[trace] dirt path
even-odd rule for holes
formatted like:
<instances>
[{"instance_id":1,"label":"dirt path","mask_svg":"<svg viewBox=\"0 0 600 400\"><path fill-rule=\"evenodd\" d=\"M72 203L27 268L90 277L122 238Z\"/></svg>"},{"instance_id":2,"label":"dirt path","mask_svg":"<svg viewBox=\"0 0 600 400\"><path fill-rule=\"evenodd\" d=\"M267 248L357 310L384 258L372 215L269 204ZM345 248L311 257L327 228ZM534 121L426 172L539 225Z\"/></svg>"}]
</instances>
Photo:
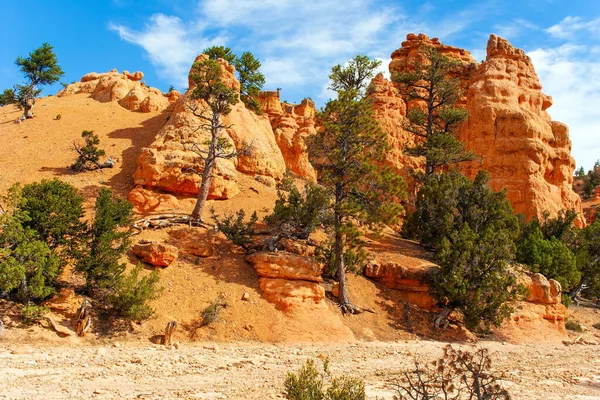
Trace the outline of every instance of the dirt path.
<instances>
[{"instance_id":1,"label":"dirt path","mask_svg":"<svg viewBox=\"0 0 600 400\"><path fill-rule=\"evenodd\" d=\"M177 350L166 350L159 346L126 343L87 347L53 347L0 344L0 399L113 399L117 398L166 399L176 398L195 399L271 399L282 398L282 384L286 371L298 369L307 359L325 356L331 358L331 369L334 375L349 375L365 379L368 398L392 399L392 394L385 384L399 371L410 366L414 356L431 359L439 356L444 343L428 341L411 341L396 343L372 342L347 345L308 344L304 345L195 344L182 346ZM481 345L489 348L494 358L495 368L506 372L505 387L509 389L516 399L600 399L600 346L528 345L515 345L484 341Z\"/></svg>"}]
</instances>

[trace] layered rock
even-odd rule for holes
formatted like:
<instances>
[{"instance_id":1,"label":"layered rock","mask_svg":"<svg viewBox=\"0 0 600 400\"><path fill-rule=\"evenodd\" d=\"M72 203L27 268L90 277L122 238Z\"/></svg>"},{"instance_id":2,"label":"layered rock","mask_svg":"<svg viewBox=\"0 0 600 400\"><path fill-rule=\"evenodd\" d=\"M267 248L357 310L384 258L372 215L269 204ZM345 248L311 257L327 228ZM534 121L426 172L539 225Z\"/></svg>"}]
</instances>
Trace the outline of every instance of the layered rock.
<instances>
[{"instance_id":1,"label":"layered rock","mask_svg":"<svg viewBox=\"0 0 600 400\"><path fill-rule=\"evenodd\" d=\"M195 83L190 79L190 90L178 99L174 106L173 112L168 122L161 130L150 147L142 149L137 161L137 169L134 174L134 184L149 188L156 188L167 192L187 194L197 194L201 183L201 173L204 167L201 157L194 151L194 145L203 148L210 132L199 128L205 121L198 117L191 108L197 108L197 113L208 107L202 100L191 100L190 95ZM222 116L222 123L229 128L224 129L223 136L229 140L233 150L242 150L249 146L250 150L231 159L217 159L208 199L228 199L240 192L237 183L237 171L253 175L262 175L278 180L282 178L285 171L285 163L275 140L268 118L264 116L259 116L247 109L242 102L237 102L227 116ZM234 74L234 68L225 61L220 59L224 82L229 86L239 91L240 85ZM195 60L200 62L205 56L201 55Z\"/></svg>"},{"instance_id":2,"label":"layered rock","mask_svg":"<svg viewBox=\"0 0 600 400\"><path fill-rule=\"evenodd\" d=\"M262 109L269 117L276 141L279 148L285 161L286 168L298 176L309 180L316 181L316 173L308 158L307 148L305 142L307 137L316 133L315 126L315 105L313 101L309 99L304 99L299 105L295 105L286 103L281 103L279 99L279 92L267 91L261 93L259 100Z\"/></svg>"},{"instance_id":3,"label":"layered rock","mask_svg":"<svg viewBox=\"0 0 600 400\"><path fill-rule=\"evenodd\" d=\"M407 302L418 306L427 310L435 310L437 309L435 300L428 294L428 285L429 277L433 270L437 268L436 266L428 263L422 265L409 267L393 261L389 262L372 259L367 263L364 272L365 276L378 281L392 289L398 290L402 299Z\"/></svg>"},{"instance_id":4,"label":"layered rock","mask_svg":"<svg viewBox=\"0 0 600 400\"><path fill-rule=\"evenodd\" d=\"M541 92L541 86L531 61L522 50L515 48L503 39L491 34L488 44L486 61L478 65L466 50L441 44L438 39L430 39L425 35L409 34L401 48L392 53L392 60L389 67L391 73L410 70L414 62L422 60L419 50L422 46L437 47L442 54L457 60L464 66L456 72L466 93L460 103L469 111L470 118L462 125L458 134L466 148L481 156L479 160L461 164L460 169L472 179L480 169L488 170L491 175L490 185L495 190L505 189L516 213L522 213L528 217L542 217L545 212L555 217L560 209L574 209L581 214L581 200L572 189L574 161L570 154L571 146L567 127L560 122L552 121L546 110L552 105L552 99ZM389 133L394 149L388 156L388 163L405 173L406 169L422 165L422 160L404 156L400 148L411 143L412 138L401 128L405 120L407 99L394 92L393 85L382 77L377 77L374 81L375 112L384 129ZM585 224L582 216L578 218L577 225Z\"/></svg>"},{"instance_id":5,"label":"layered rock","mask_svg":"<svg viewBox=\"0 0 600 400\"><path fill-rule=\"evenodd\" d=\"M103 102L115 101L128 110L146 112L162 111L175 102L179 96L179 92L173 91L163 95L158 89L145 86L142 80L144 75L140 71L133 73L126 71L120 74L117 70L113 70L107 73L89 73L83 76L79 82L73 83L67 86L56 95L60 97L72 94L83 93L90 93L93 99Z\"/></svg>"},{"instance_id":6,"label":"layered rock","mask_svg":"<svg viewBox=\"0 0 600 400\"><path fill-rule=\"evenodd\" d=\"M321 275L323 266L312 258L284 252L262 252L248 255L245 260L252 265L260 277L259 282L263 295L268 301L275 304L280 309L287 311L291 310L295 307L300 307L312 309L324 309L328 306L324 303L325 289L317 283L322 281Z\"/></svg>"},{"instance_id":7,"label":"layered rock","mask_svg":"<svg viewBox=\"0 0 600 400\"><path fill-rule=\"evenodd\" d=\"M177 260L179 251L177 247L155 241L140 240L139 242L132 247L132 252L144 262L148 263L154 266L167 267Z\"/></svg>"}]
</instances>

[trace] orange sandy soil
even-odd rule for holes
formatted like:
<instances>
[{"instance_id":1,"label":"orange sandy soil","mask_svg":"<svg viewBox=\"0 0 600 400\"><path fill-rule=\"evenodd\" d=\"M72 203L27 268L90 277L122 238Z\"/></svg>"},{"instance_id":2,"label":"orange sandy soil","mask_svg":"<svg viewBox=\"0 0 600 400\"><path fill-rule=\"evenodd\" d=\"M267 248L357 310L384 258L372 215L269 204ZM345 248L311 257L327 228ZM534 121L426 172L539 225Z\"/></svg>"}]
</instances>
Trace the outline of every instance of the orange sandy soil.
<instances>
[{"instance_id":1,"label":"orange sandy soil","mask_svg":"<svg viewBox=\"0 0 600 400\"><path fill-rule=\"evenodd\" d=\"M392 398L385 384L398 370L408 367L414 353L429 358L438 357L444 343L418 340L422 336L440 340L463 341L471 336L453 324L445 333L431 329L431 315L402 301L396 292L363 277L348 275L351 300L363 307L371 308L376 312L347 317L342 316L334 302L328 300L326 310L307 309L284 313L262 298L256 273L245 261L243 252L220 236L217 240L218 255L202 258L186 254L184 243L166 230L145 231L132 239L153 239L181 246L177 263L160 271L163 294L153 304L156 314L153 319L121 331L104 334L93 332L82 339L71 335L63 339L45 326L22 327L18 322L14 306L6 302L0 302L0 310L7 327L0 335L0 398L247 398L281 398L281 383L287 370L298 367L305 359L323 354L332 358L333 372L365 378L370 398ZM16 182L27 183L57 177L74 185L86 196L88 207L101 187L107 187L123 197L133 188L131 177L135 168L135 160L140 148L149 145L168 117L170 113L138 113L125 110L116 103L100 103L83 94L60 98L52 97L39 99L34 110L35 118L19 124L13 122L21 114L15 107L0 107L0 195ZM505 384L519 394L514 398L575 399L600 398L600 347L583 345L564 346L560 341L568 338L547 327L520 327L518 341L533 342L550 331L552 343L512 345L497 341L481 343L496 353L497 367L510 373ZM209 201L220 215L243 208L250 214L255 209L262 218L276 201L276 191L240 174L241 194L227 201ZM115 168L75 174L67 167L76 159L71 144L79 139L82 130L94 130L100 139L100 147L118 160ZM413 266L426 265L429 257L420 247L388 232L367 245L382 260L387 258ZM208 327L199 327L200 312L222 293L228 302L217 321ZM176 338L179 350L162 351L165 347L152 344L149 339L163 333L167 321L179 322ZM585 310L581 322L588 325L587 337L594 338L597 334L591 324L600 320L596 310ZM188 241L206 240L204 229L184 228L189 231ZM72 330L72 322L65 316L50 314L60 324ZM195 200L181 198L182 212L189 212ZM130 267L139 261L130 253L124 260ZM73 283L78 282L67 274L66 278ZM248 292L249 301L240 300Z\"/></svg>"}]
</instances>

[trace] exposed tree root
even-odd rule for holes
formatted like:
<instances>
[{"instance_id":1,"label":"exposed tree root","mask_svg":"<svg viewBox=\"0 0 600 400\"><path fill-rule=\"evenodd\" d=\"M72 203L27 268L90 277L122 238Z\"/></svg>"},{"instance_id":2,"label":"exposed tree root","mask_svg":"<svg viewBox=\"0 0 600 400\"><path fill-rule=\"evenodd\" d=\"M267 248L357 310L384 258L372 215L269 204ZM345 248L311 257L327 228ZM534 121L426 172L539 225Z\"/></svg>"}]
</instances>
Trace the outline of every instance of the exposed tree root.
<instances>
[{"instance_id":1,"label":"exposed tree root","mask_svg":"<svg viewBox=\"0 0 600 400\"><path fill-rule=\"evenodd\" d=\"M448 318L453 309L448 308L444 308L441 312L434 317L434 325L436 329L445 329L449 326L449 322Z\"/></svg>"},{"instance_id":2,"label":"exposed tree root","mask_svg":"<svg viewBox=\"0 0 600 400\"><path fill-rule=\"evenodd\" d=\"M212 227L206 224L200 219L193 218L188 215L170 214L162 214L148 217L138 220L133 223L132 228L137 230L139 234L145 229L151 228L154 229L161 229L179 225L184 225L197 227L212 228Z\"/></svg>"},{"instance_id":3,"label":"exposed tree root","mask_svg":"<svg viewBox=\"0 0 600 400\"><path fill-rule=\"evenodd\" d=\"M376 313L373 309L360 307L349 302L345 302L347 303L339 303L338 306L341 310L343 314L360 314L364 312Z\"/></svg>"}]
</instances>

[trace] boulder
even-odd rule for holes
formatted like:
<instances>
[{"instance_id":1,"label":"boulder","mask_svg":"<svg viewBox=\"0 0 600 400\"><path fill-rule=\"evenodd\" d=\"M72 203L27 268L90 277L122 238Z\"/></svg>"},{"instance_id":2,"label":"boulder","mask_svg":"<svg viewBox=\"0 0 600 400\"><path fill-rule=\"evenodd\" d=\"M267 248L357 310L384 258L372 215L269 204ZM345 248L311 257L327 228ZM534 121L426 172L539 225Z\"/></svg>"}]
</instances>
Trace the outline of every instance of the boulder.
<instances>
[{"instance_id":1,"label":"boulder","mask_svg":"<svg viewBox=\"0 0 600 400\"><path fill-rule=\"evenodd\" d=\"M83 76L80 81L69 85L62 90L56 95L60 97L80 93L90 93L93 99L103 102L108 102L115 101L128 110L146 112L156 112L164 110L174 102L179 92L173 93L169 93L168 96L163 95L158 89L145 86L141 80L144 74L140 71L133 73L124 70L122 75L115 70L106 73L99 73L92 72Z\"/></svg>"},{"instance_id":2,"label":"boulder","mask_svg":"<svg viewBox=\"0 0 600 400\"><path fill-rule=\"evenodd\" d=\"M128 193L128 201L134 205L135 211L140 213L155 212L160 212L172 210L177 210L182 209L178 199L174 196L170 194L163 194L148 190L147 190L140 186L137 186Z\"/></svg>"},{"instance_id":3,"label":"boulder","mask_svg":"<svg viewBox=\"0 0 600 400\"><path fill-rule=\"evenodd\" d=\"M561 285L558 281L551 279L549 280L541 274L537 273L531 274L523 273L519 275L518 274L517 283L523 285L527 290L528 296L526 300L531 303L552 304L561 304L561 296L562 290Z\"/></svg>"},{"instance_id":4,"label":"boulder","mask_svg":"<svg viewBox=\"0 0 600 400\"><path fill-rule=\"evenodd\" d=\"M273 278L293 280L300 280L316 282L322 282L321 276L323 265L319 263L312 258L284 252L258 252L247 256L246 261L253 265L258 275L267 278Z\"/></svg>"},{"instance_id":5,"label":"boulder","mask_svg":"<svg viewBox=\"0 0 600 400\"><path fill-rule=\"evenodd\" d=\"M438 267L432 264L427 263L419 266L407 267L395 262L386 262L373 259L368 261L365 267L364 274L368 277L377 281L392 289L398 290L402 299L407 302L428 310L433 310L437 309L436 302L428 293L428 282L431 273Z\"/></svg>"},{"instance_id":6,"label":"boulder","mask_svg":"<svg viewBox=\"0 0 600 400\"><path fill-rule=\"evenodd\" d=\"M80 298L78 298L73 289L67 288L61 288L58 294L47 300L42 303L42 305L46 306L52 311L60 313L71 317L75 315L82 302Z\"/></svg>"},{"instance_id":7,"label":"boulder","mask_svg":"<svg viewBox=\"0 0 600 400\"><path fill-rule=\"evenodd\" d=\"M167 267L177 260L179 250L177 247L155 241L140 240L139 242L132 247L133 253L143 261L152 265L162 267Z\"/></svg>"},{"instance_id":8,"label":"boulder","mask_svg":"<svg viewBox=\"0 0 600 400\"><path fill-rule=\"evenodd\" d=\"M325 297L325 290L318 283L299 280L276 279L263 277L258 281L264 298L268 301L276 305L277 308L284 311L291 311L297 307L312 309L327 309L327 305L324 301Z\"/></svg>"}]
</instances>

